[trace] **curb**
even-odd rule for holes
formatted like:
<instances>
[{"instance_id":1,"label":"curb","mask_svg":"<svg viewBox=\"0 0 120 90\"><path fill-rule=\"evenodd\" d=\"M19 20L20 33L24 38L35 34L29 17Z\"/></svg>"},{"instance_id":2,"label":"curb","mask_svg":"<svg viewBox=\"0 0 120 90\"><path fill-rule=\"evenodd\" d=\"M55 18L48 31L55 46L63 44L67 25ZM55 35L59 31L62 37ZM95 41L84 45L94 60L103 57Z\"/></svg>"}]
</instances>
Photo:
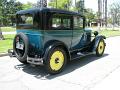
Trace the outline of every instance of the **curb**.
<instances>
[{"instance_id":1,"label":"curb","mask_svg":"<svg viewBox=\"0 0 120 90\"><path fill-rule=\"evenodd\" d=\"M8 53L2 53L1 55L0 53L0 57L7 56L8 56Z\"/></svg>"}]
</instances>

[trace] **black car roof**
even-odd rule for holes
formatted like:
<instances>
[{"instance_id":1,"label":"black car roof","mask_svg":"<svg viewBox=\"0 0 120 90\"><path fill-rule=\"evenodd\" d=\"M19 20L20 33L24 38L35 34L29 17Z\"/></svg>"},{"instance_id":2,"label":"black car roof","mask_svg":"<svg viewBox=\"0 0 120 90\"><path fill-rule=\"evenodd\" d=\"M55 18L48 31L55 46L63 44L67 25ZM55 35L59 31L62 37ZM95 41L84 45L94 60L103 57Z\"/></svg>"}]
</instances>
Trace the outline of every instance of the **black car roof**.
<instances>
[{"instance_id":1,"label":"black car roof","mask_svg":"<svg viewBox=\"0 0 120 90\"><path fill-rule=\"evenodd\" d=\"M84 16L81 14L76 12L64 10L52 8L30 8L32 9L18 11L16 14L29 14L27 13L32 14L39 12L52 12L66 14L73 15L77 15Z\"/></svg>"}]
</instances>

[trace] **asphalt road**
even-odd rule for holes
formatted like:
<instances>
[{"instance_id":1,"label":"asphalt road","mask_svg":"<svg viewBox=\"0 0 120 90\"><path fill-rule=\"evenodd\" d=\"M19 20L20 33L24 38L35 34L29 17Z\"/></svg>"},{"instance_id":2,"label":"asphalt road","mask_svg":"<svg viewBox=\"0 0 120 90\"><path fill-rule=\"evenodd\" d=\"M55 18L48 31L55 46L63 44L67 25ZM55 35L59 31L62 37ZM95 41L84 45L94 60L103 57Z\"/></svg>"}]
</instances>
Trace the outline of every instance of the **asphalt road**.
<instances>
[{"instance_id":1,"label":"asphalt road","mask_svg":"<svg viewBox=\"0 0 120 90\"><path fill-rule=\"evenodd\" d=\"M120 80L120 37L111 37L113 38L108 38L106 41L107 46L106 47L105 54L103 55L104 56L99 58L93 55L85 57L75 61L70 62L67 66L64 72L61 73L56 75L50 75L46 73L45 72L43 67L33 67L30 65L25 65L20 63L17 59L13 58L9 58L8 56L4 57L0 57L0 90L120 90L120 84L119 86Z\"/></svg>"}]
</instances>

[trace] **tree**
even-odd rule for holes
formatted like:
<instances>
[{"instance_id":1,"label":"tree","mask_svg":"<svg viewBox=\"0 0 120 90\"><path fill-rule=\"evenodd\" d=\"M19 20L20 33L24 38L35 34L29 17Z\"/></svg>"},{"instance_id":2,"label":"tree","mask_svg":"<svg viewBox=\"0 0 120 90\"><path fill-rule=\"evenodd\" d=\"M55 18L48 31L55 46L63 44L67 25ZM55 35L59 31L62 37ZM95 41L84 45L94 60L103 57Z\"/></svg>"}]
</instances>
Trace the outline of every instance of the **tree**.
<instances>
[{"instance_id":1,"label":"tree","mask_svg":"<svg viewBox=\"0 0 120 90\"><path fill-rule=\"evenodd\" d=\"M17 0L0 0L0 20L2 25L7 26L11 24L12 24L13 25L13 21L16 21L12 19L15 18L15 13L20 10L22 9L22 3L18 2L15 1ZM11 22L12 22L12 23L11 23Z\"/></svg>"},{"instance_id":2,"label":"tree","mask_svg":"<svg viewBox=\"0 0 120 90\"><path fill-rule=\"evenodd\" d=\"M0 0L0 24L2 20L2 1Z\"/></svg>"},{"instance_id":3,"label":"tree","mask_svg":"<svg viewBox=\"0 0 120 90\"><path fill-rule=\"evenodd\" d=\"M23 4L22 7L23 10L29 9L33 7L33 4L31 2L27 2L27 4Z\"/></svg>"},{"instance_id":4,"label":"tree","mask_svg":"<svg viewBox=\"0 0 120 90\"><path fill-rule=\"evenodd\" d=\"M80 0L75 3L76 5L76 9L78 12L83 14L84 12L84 0Z\"/></svg>"},{"instance_id":5,"label":"tree","mask_svg":"<svg viewBox=\"0 0 120 90\"><path fill-rule=\"evenodd\" d=\"M110 13L112 20L113 27L115 25L120 25L120 3L113 3L110 7Z\"/></svg>"},{"instance_id":6,"label":"tree","mask_svg":"<svg viewBox=\"0 0 120 90\"><path fill-rule=\"evenodd\" d=\"M22 3L18 2L15 1L17 0L0 0L0 39L3 39L4 38L2 34L1 26L7 26L11 24L12 25L14 25L12 24L16 22L15 17L15 13L20 10L22 9Z\"/></svg>"},{"instance_id":7,"label":"tree","mask_svg":"<svg viewBox=\"0 0 120 90\"><path fill-rule=\"evenodd\" d=\"M88 26L91 26L91 23L95 21L95 15L93 11L93 10L88 8L87 10L86 8L84 13L86 18L86 21L88 22L86 22Z\"/></svg>"},{"instance_id":8,"label":"tree","mask_svg":"<svg viewBox=\"0 0 120 90\"><path fill-rule=\"evenodd\" d=\"M7 3L8 5L7 0L1 0L1 23L2 25L6 25L7 23Z\"/></svg>"},{"instance_id":9,"label":"tree","mask_svg":"<svg viewBox=\"0 0 120 90\"><path fill-rule=\"evenodd\" d=\"M7 7L7 12L6 17L8 18L7 21L7 25L12 25L12 27L15 22L15 13L17 12L17 8L15 0L11 0L7 2L7 5L6 9Z\"/></svg>"},{"instance_id":10,"label":"tree","mask_svg":"<svg viewBox=\"0 0 120 90\"><path fill-rule=\"evenodd\" d=\"M47 7L47 0L38 0L36 4L33 6L39 8L43 7Z\"/></svg>"},{"instance_id":11,"label":"tree","mask_svg":"<svg viewBox=\"0 0 120 90\"><path fill-rule=\"evenodd\" d=\"M70 6L72 1L70 0L51 0L51 1L48 5L53 8L63 9L68 10L69 10ZM59 1L59 5L58 3Z\"/></svg>"},{"instance_id":12,"label":"tree","mask_svg":"<svg viewBox=\"0 0 120 90\"><path fill-rule=\"evenodd\" d=\"M2 34L1 26L2 18L2 1L0 0L0 40L3 40L4 38Z\"/></svg>"}]
</instances>

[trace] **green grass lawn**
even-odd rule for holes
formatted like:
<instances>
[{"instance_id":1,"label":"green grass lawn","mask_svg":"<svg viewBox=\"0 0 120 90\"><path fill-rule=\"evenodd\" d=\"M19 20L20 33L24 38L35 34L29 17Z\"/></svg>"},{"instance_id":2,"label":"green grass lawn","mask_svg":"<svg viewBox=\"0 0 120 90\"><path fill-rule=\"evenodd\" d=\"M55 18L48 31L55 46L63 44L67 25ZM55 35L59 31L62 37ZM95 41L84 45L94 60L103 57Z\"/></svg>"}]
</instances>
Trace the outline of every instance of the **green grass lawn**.
<instances>
[{"instance_id":1,"label":"green grass lawn","mask_svg":"<svg viewBox=\"0 0 120 90\"><path fill-rule=\"evenodd\" d=\"M99 32L102 36L103 35L107 37L120 36L120 30L102 30Z\"/></svg>"},{"instance_id":2,"label":"green grass lawn","mask_svg":"<svg viewBox=\"0 0 120 90\"><path fill-rule=\"evenodd\" d=\"M17 29L15 27L1 27L2 32L13 32Z\"/></svg>"},{"instance_id":3,"label":"green grass lawn","mask_svg":"<svg viewBox=\"0 0 120 90\"><path fill-rule=\"evenodd\" d=\"M0 40L0 53L5 53L9 50L7 49L10 49L12 48L13 40L13 39L15 35L4 35L5 40Z\"/></svg>"}]
</instances>

